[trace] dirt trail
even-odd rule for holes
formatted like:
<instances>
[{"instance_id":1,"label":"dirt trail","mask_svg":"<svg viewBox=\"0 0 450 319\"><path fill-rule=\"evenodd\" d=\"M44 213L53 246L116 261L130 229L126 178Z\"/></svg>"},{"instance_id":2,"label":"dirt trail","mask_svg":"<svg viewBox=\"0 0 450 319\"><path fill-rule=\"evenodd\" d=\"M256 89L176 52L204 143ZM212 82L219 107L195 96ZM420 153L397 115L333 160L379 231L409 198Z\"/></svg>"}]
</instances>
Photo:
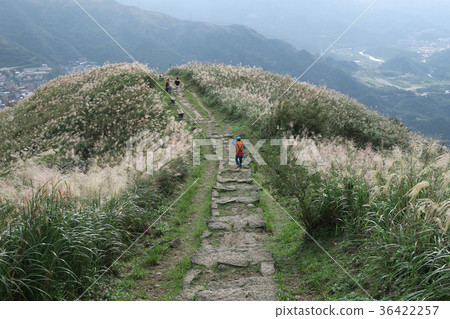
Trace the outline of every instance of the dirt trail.
<instances>
[{"instance_id":1,"label":"dirt trail","mask_svg":"<svg viewBox=\"0 0 450 319\"><path fill-rule=\"evenodd\" d=\"M259 201L258 194L258 186L253 182L251 168L245 164L241 170L236 170L233 159L229 162L230 145L231 135L220 130L211 112L201 104L200 99L198 104L208 112L209 119L199 118L198 121L206 125L207 135L215 141L214 149L224 147L224 159L220 162L216 184L213 188L211 204L211 218L207 221L208 229L202 233L202 246L190 256L192 266L185 276L183 283L184 291L174 300L279 300L276 296L278 289L274 281L273 275L275 271L273 256L262 244L266 235L265 228L266 224L263 216L263 212L257 205ZM198 114L195 110L185 99L181 98L182 105Z\"/></svg>"}]
</instances>

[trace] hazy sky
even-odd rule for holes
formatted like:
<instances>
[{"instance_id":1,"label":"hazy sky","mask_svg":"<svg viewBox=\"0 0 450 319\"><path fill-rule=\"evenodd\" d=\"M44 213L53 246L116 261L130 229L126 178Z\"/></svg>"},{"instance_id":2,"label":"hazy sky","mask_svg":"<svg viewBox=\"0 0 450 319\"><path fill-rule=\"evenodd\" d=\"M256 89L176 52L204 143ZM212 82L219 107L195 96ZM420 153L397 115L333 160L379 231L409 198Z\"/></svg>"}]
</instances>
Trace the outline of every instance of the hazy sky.
<instances>
[{"instance_id":1,"label":"hazy sky","mask_svg":"<svg viewBox=\"0 0 450 319\"><path fill-rule=\"evenodd\" d=\"M169 1L153 0L115 0L122 3L137 6L142 9L161 12L182 19L207 22L220 25L243 24L253 28L270 38L279 38L287 41L299 48L306 48L316 52L338 37L374 0L220 0L173 0ZM445 33L444 29L450 29L450 0L379 0L370 12L353 28L342 42L342 44L353 43L363 40L365 46L371 37L375 41L390 40L395 35L395 39L407 37L410 33L430 29L441 30Z\"/></svg>"},{"instance_id":2,"label":"hazy sky","mask_svg":"<svg viewBox=\"0 0 450 319\"><path fill-rule=\"evenodd\" d=\"M143 9L162 12L182 19L186 19L209 22L219 21L224 24L239 23L244 17L249 21L271 17L273 19L283 19L289 17L302 17L306 13L318 17L332 13L346 16L360 13L376 0L218 0L173 0L169 1L153 0L115 0L122 3L137 6ZM379 0L372 10L371 14L379 15L395 13L420 16L428 19L447 20L450 13L450 1L446 0Z\"/></svg>"}]
</instances>

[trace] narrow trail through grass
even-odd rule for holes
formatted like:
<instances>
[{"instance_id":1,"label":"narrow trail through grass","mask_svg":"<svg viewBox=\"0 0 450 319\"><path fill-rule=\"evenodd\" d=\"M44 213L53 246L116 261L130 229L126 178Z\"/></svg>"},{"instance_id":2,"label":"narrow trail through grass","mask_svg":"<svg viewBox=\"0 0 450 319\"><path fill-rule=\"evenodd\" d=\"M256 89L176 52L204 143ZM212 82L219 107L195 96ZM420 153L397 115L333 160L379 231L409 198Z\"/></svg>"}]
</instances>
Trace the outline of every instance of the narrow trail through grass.
<instances>
[{"instance_id":1,"label":"narrow trail through grass","mask_svg":"<svg viewBox=\"0 0 450 319\"><path fill-rule=\"evenodd\" d=\"M314 243L305 241L303 232L297 225L293 224L289 218L264 192L259 191L259 202L255 204L264 218L264 229L268 232L260 238L273 256L275 282L278 287L276 300L338 300L344 298L364 299L363 295L354 284ZM209 282L214 281L219 282L225 279L248 277L252 274L260 275L261 267L246 272L241 269L237 271L235 267L218 263L212 270L196 264L188 273L185 292L179 298L186 299L220 300L227 297L224 293L227 289L233 291L233 298L243 297L239 292L239 283L235 286L225 286L221 284L213 284L213 288L202 292L196 292L199 283L207 287ZM357 256L353 253L355 248L344 237L333 234L328 234L319 238L319 242L348 269L353 269L352 263L357 262ZM219 131L224 130L231 131L235 134L244 134L252 137L251 129L245 125L243 121L228 118L213 108L209 109L203 104L199 93L195 93L197 88L192 85L188 98L197 100L195 104L205 109L209 114L214 113L216 117L215 125ZM231 216L243 208L237 202L219 207L219 216ZM205 247L218 245L225 237L223 233L202 239ZM233 191L229 190L225 191L218 191L216 199L226 198L227 194L232 197L242 194L248 196L243 190ZM258 169L257 165L251 164L252 168L256 169L253 176L258 182L265 183L265 178L263 170ZM219 177L231 177L229 172L219 170ZM206 242L207 238L211 243Z\"/></svg>"},{"instance_id":2,"label":"narrow trail through grass","mask_svg":"<svg viewBox=\"0 0 450 319\"><path fill-rule=\"evenodd\" d=\"M265 230L266 224L262 210L259 206L258 191L259 187L253 183L251 170L247 163L241 171L236 171L228 162L228 148L231 136L224 123L218 123L212 111L206 108L196 93L186 90L175 97L185 110L195 117L205 137L213 139L218 143L211 148L205 148L204 152L212 154L220 147L224 147L225 156L223 161L202 161L201 166L195 169L200 182L175 206L174 221L166 221L173 224L173 231L159 240L159 245L142 252L143 257L138 257L128 265L130 271L118 283L118 287L127 293L127 299L140 300L277 300L278 289L275 284L273 275L275 271L272 254L262 244L268 234ZM247 183L237 183L238 179L247 179Z\"/></svg>"},{"instance_id":3,"label":"narrow trail through grass","mask_svg":"<svg viewBox=\"0 0 450 319\"><path fill-rule=\"evenodd\" d=\"M211 190L216 181L218 163L213 161L206 161L202 153L201 165L193 168L194 172L191 177L192 180L199 178L196 184L174 207L174 211L171 218L162 222L170 226L170 231L148 248L142 247L136 253L136 257L131 260L121 264L121 275L109 285L116 291L112 294L118 299L137 300L170 300L182 291L182 284L184 275L191 265L190 256L201 244L200 236L206 227L206 220L210 217ZM190 119L188 115L183 116L191 123L193 128L201 129L203 137L210 136L215 132L214 117L212 113L197 101L189 91L185 91L173 96L177 99L177 106L194 117ZM212 147L206 147L202 152L212 153Z\"/></svg>"}]
</instances>

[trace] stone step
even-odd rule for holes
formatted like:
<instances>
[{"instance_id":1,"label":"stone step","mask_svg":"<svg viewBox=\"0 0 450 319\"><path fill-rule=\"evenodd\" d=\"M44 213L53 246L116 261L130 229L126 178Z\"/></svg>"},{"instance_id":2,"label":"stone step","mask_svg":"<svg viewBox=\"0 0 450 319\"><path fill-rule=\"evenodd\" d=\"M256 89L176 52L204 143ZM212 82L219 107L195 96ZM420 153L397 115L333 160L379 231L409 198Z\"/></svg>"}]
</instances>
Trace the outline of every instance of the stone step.
<instances>
[{"instance_id":1,"label":"stone step","mask_svg":"<svg viewBox=\"0 0 450 319\"><path fill-rule=\"evenodd\" d=\"M243 168L239 170L235 168L225 168L223 169L219 169L218 174L229 173L240 173L238 172L245 173L250 173L251 175L251 171L250 168Z\"/></svg>"},{"instance_id":2,"label":"stone step","mask_svg":"<svg viewBox=\"0 0 450 319\"><path fill-rule=\"evenodd\" d=\"M273 256L266 248L259 244L255 245L238 246L229 248L217 248L209 246L203 246L201 247L191 255L191 263L208 267L221 264L236 267L246 267L250 265L255 265L264 262L273 262Z\"/></svg>"},{"instance_id":3,"label":"stone step","mask_svg":"<svg viewBox=\"0 0 450 319\"><path fill-rule=\"evenodd\" d=\"M241 190L250 191L257 191L261 188L259 186L255 185L242 184L236 185L222 185L221 183L217 182L215 186L213 186L213 189L217 190L226 191L237 191Z\"/></svg>"},{"instance_id":4,"label":"stone step","mask_svg":"<svg viewBox=\"0 0 450 319\"><path fill-rule=\"evenodd\" d=\"M226 232L209 232L209 230L205 230L202 236L205 240L205 241L201 243L206 245L204 246L211 246L215 244L219 247L225 248L235 246L252 245L259 244L265 239L266 234L261 232L240 231L234 232L230 231Z\"/></svg>"},{"instance_id":5,"label":"stone step","mask_svg":"<svg viewBox=\"0 0 450 319\"><path fill-rule=\"evenodd\" d=\"M222 217L229 216L250 216L255 214L259 214L262 216L263 212L261 208L254 206L256 205L250 204L234 203L225 206L221 206L216 208L211 208L211 214L213 217L217 217L222 216Z\"/></svg>"},{"instance_id":6,"label":"stone step","mask_svg":"<svg viewBox=\"0 0 450 319\"><path fill-rule=\"evenodd\" d=\"M226 198L243 197L251 197L258 198L259 194L257 191L242 190L234 191L227 191L221 190L219 193L217 190L213 190L212 200L213 199L222 199Z\"/></svg>"},{"instance_id":7,"label":"stone step","mask_svg":"<svg viewBox=\"0 0 450 319\"><path fill-rule=\"evenodd\" d=\"M241 172L243 171L234 170L234 172L228 172L218 173L218 176L220 176L225 179L250 179L252 178L252 174L251 171Z\"/></svg>"},{"instance_id":8,"label":"stone step","mask_svg":"<svg viewBox=\"0 0 450 319\"><path fill-rule=\"evenodd\" d=\"M237 215L233 216L213 217L211 220L207 221L208 228L211 230L217 230L240 231L244 230L248 227L256 229L265 227L266 223L262 215L256 214L252 214L247 216Z\"/></svg>"},{"instance_id":9,"label":"stone step","mask_svg":"<svg viewBox=\"0 0 450 319\"><path fill-rule=\"evenodd\" d=\"M235 169L236 171L236 164L234 160L234 154L231 158L231 161L226 160L224 161L219 162L219 169ZM243 167L242 169L249 169L250 167L248 163L247 163L244 158ZM224 159L228 159L228 153L226 152L224 152Z\"/></svg>"},{"instance_id":10,"label":"stone step","mask_svg":"<svg viewBox=\"0 0 450 319\"><path fill-rule=\"evenodd\" d=\"M276 296L278 289L275 284L273 278L267 277L249 277L245 278L241 278L236 280L225 282L218 281L209 283L206 288L195 293L194 299L200 301L243 301L247 300L264 301L277 300Z\"/></svg>"},{"instance_id":11,"label":"stone step","mask_svg":"<svg viewBox=\"0 0 450 319\"><path fill-rule=\"evenodd\" d=\"M247 179L229 178L222 178L221 176L217 176L217 182L222 183L243 183L252 184L253 182L253 180L251 179Z\"/></svg>"},{"instance_id":12,"label":"stone step","mask_svg":"<svg viewBox=\"0 0 450 319\"><path fill-rule=\"evenodd\" d=\"M215 209L219 209L219 205L236 204L248 204L248 207L255 207L254 203L255 204L259 202L259 198L257 196L245 197L224 197L220 198L216 197L213 195L211 198L211 210Z\"/></svg>"},{"instance_id":13,"label":"stone step","mask_svg":"<svg viewBox=\"0 0 450 319\"><path fill-rule=\"evenodd\" d=\"M223 197L225 198L214 199L212 200L217 202L217 204L222 205L228 204L231 203L245 203L243 204L257 203L259 202L259 198L257 197Z\"/></svg>"},{"instance_id":14,"label":"stone step","mask_svg":"<svg viewBox=\"0 0 450 319\"><path fill-rule=\"evenodd\" d=\"M205 287L200 285L190 288L186 288L181 295L174 299L175 300L219 301L244 301L248 300L261 301L275 301L279 299L276 296L278 290L272 277L247 277L231 281L225 282L211 282Z\"/></svg>"}]
</instances>

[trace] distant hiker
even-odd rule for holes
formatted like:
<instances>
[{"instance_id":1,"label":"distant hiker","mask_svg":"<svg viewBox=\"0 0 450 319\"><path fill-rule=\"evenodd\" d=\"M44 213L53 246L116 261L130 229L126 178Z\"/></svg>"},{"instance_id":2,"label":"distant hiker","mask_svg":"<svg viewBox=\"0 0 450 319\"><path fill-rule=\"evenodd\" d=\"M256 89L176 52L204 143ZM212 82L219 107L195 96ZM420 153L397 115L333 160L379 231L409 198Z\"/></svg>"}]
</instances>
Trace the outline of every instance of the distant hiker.
<instances>
[{"instance_id":1,"label":"distant hiker","mask_svg":"<svg viewBox=\"0 0 450 319\"><path fill-rule=\"evenodd\" d=\"M165 89L167 93L172 93L173 88L172 87L170 84L170 79L167 79L165 86Z\"/></svg>"},{"instance_id":2,"label":"distant hiker","mask_svg":"<svg viewBox=\"0 0 450 319\"><path fill-rule=\"evenodd\" d=\"M244 149L246 149L246 147L242 141L241 142L241 137L238 136L235 141L234 139L232 143L236 148L236 155L235 159L236 161L237 169L241 169L244 155Z\"/></svg>"},{"instance_id":3,"label":"distant hiker","mask_svg":"<svg viewBox=\"0 0 450 319\"><path fill-rule=\"evenodd\" d=\"M176 91L177 96L179 93L180 86L181 82L179 79L179 77L177 77L175 81Z\"/></svg>"}]
</instances>

